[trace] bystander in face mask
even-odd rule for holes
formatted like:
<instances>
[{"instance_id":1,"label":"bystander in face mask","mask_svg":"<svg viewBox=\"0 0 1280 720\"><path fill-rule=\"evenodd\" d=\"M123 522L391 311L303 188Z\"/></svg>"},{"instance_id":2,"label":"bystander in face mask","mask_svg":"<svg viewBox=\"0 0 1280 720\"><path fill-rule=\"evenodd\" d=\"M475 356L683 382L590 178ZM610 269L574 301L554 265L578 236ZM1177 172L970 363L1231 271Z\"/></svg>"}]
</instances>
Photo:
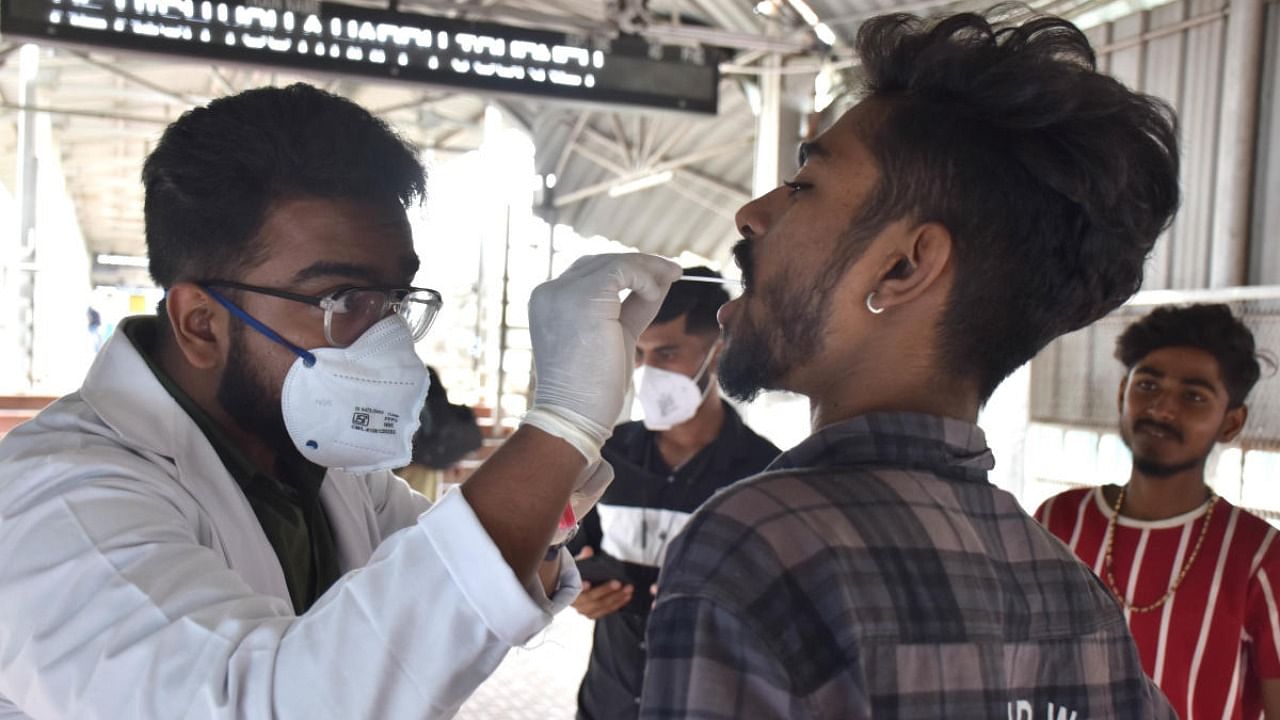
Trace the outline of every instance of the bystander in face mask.
<instances>
[{"instance_id":1,"label":"bystander in face mask","mask_svg":"<svg viewBox=\"0 0 1280 720\"><path fill-rule=\"evenodd\" d=\"M713 389L713 385L706 376L718 343L709 350L697 373L691 378L682 374L647 365L637 369L634 378L637 398L640 402L643 410L643 423L648 430L664 431L692 419L703 402ZM705 388L699 385L705 381Z\"/></svg>"}]
</instances>

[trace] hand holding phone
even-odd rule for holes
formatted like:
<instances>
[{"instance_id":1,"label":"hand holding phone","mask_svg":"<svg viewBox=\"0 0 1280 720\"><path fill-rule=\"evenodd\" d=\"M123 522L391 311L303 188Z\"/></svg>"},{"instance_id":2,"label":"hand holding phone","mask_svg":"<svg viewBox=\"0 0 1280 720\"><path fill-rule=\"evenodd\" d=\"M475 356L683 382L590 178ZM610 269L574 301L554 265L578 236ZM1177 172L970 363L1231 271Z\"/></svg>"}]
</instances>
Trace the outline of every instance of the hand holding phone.
<instances>
[{"instance_id":1,"label":"hand holding phone","mask_svg":"<svg viewBox=\"0 0 1280 720\"><path fill-rule=\"evenodd\" d=\"M613 613L626 606L632 602L634 587L626 582L624 569L621 563L612 557L605 555L596 556L590 547L586 547L575 559L583 580L583 590L573 602L573 607L580 613L590 619L595 620Z\"/></svg>"}]
</instances>

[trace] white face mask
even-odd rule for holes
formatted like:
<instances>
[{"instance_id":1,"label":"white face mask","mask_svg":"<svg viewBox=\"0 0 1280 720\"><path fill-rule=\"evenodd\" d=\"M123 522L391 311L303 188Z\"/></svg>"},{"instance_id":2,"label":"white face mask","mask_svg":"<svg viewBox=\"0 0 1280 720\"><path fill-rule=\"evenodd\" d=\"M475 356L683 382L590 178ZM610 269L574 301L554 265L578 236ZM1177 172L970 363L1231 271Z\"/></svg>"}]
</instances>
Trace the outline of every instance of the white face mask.
<instances>
[{"instance_id":1,"label":"white face mask","mask_svg":"<svg viewBox=\"0 0 1280 720\"><path fill-rule=\"evenodd\" d=\"M285 378L281 399L284 422L292 440L305 458L319 465L359 473L403 467L410 463L413 436L420 424L420 415L429 387L429 372L415 353L410 330L404 319L394 314L376 323L347 348L321 348L310 351L315 363L309 366L303 356L296 360Z\"/></svg>"},{"instance_id":2,"label":"white face mask","mask_svg":"<svg viewBox=\"0 0 1280 720\"><path fill-rule=\"evenodd\" d=\"M712 390L714 384L709 382L705 390L698 388L698 382L706 372L716 348L712 347L694 378L645 364L636 370L634 380L636 395L643 409L643 423L648 430L664 431L692 419L703 402Z\"/></svg>"}]
</instances>

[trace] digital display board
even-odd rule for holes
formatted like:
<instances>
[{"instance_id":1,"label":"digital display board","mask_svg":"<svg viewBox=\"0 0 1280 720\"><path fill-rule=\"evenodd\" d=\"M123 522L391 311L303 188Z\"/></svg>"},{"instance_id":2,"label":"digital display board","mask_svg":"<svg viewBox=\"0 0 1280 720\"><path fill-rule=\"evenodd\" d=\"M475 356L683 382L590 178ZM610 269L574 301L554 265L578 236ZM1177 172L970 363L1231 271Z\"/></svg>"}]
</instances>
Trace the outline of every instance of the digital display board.
<instances>
[{"instance_id":1,"label":"digital display board","mask_svg":"<svg viewBox=\"0 0 1280 720\"><path fill-rule=\"evenodd\" d=\"M248 4L210 0L3 0L0 4L0 33L40 40L158 53L214 61L218 60L427 83L476 90L714 114L717 107L720 53L719 49L657 46L635 36L621 36L600 47L587 38L558 32L466 21L325 2L285 0Z\"/></svg>"}]
</instances>

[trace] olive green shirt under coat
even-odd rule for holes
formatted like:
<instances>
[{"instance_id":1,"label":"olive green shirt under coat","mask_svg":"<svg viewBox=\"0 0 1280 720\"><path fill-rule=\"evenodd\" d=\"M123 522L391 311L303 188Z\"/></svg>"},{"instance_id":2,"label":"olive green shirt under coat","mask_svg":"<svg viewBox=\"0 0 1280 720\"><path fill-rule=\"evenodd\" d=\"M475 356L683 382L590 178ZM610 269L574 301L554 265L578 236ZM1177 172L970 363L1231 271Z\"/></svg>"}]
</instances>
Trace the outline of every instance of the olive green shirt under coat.
<instances>
[{"instance_id":1,"label":"olive green shirt under coat","mask_svg":"<svg viewBox=\"0 0 1280 720\"><path fill-rule=\"evenodd\" d=\"M119 327L139 351L156 378L198 426L246 497L279 560L296 614L304 613L340 576L335 541L319 495L327 470L295 454L282 454L272 475L262 472L243 454L208 415L163 370L155 360L155 346L159 320L153 316L126 319Z\"/></svg>"}]
</instances>

